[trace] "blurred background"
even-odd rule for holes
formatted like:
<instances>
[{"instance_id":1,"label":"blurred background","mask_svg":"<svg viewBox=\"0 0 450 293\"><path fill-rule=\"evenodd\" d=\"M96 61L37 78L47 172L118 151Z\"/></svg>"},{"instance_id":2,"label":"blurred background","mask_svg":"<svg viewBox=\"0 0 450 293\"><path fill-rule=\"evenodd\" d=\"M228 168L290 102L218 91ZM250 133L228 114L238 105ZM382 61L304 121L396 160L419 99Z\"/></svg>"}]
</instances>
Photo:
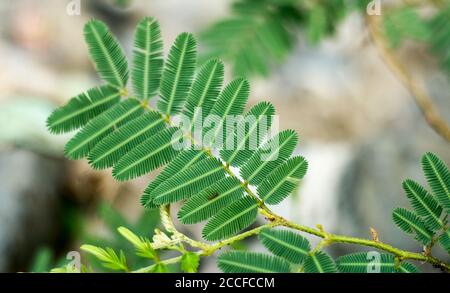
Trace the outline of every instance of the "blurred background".
<instances>
[{"instance_id":1,"label":"blurred background","mask_svg":"<svg viewBox=\"0 0 450 293\"><path fill-rule=\"evenodd\" d=\"M193 32L199 40L200 62L217 55L226 61L228 80L237 75L249 77L252 86L249 106L261 100L272 101L280 118L280 128L294 128L300 135L300 143L296 153L305 156L309 162L309 170L295 194L273 210L290 219L306 225L322 224L326 230L370 239L370 227L374 227L382 241L413 251L420 251L420 247L394 226L391 219L392 208L408 205L400 184L406 177L425 183L419 162L421 155L428 151L436 152L449 166L450 156L448 124L450 120L450 1L375 1L366 9L370 1L270 0L77 0L2 0L0 6L0 272L28 271L41 272L64 264L67 251L78 250L82 242L124 250L133 266L144 265L143 260L132 258L133 250L116 232L117 226L127 226L136 233L150 238L158 224L158 211L144 211L139 202L140 195L155 173L126 183L114 182L109 171L93 171L85 161L70 161L63 158L63 147L69 136L53 136L46 130L45 121L51 111L81 92L100 83L89 58L83 35L83 25L93 17L105 21L131 57L134 27L143 16L153 16L160 21L166 53L177 35L184 31ZM180 230L196 239L201 239L201 225L180 226ZM200 272L217 272L215 261L211 259L201 261ZM257 241L251 240L237 244L236 249L262 250ZM335 256L362 248L336 245L329 251ZM95 271L108 271L93 260L83 256ZM435 254L445 259L445 254L437 249ZM80 2L79 11L71 4Z\"/></svg>"}]
</instances>

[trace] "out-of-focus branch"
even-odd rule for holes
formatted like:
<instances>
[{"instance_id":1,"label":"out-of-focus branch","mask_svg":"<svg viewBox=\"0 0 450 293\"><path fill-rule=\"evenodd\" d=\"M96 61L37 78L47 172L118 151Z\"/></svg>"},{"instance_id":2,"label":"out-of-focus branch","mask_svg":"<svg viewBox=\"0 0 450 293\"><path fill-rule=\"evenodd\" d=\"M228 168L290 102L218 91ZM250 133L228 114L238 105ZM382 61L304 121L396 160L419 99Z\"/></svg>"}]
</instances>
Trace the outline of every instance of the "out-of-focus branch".
<instances>
[{"instance_id":1,"label":"out-of-focus branch","mask_svg":"<svg viewBox=\"0 0 450 293\"><path fill-rule=\"evenodd\" d=\"M393 52L390 50L383 33L381 29L382 16L367 16L366 21L368 25L370 36L378 51L381 57L395 75L410 92L429 126L439 135L448 142L450 142L450 127L447 122L443 119L433 103L432 99L422 87L418 85L410 75L407 70L395 56Z\"/></svg>"}]
</instances>

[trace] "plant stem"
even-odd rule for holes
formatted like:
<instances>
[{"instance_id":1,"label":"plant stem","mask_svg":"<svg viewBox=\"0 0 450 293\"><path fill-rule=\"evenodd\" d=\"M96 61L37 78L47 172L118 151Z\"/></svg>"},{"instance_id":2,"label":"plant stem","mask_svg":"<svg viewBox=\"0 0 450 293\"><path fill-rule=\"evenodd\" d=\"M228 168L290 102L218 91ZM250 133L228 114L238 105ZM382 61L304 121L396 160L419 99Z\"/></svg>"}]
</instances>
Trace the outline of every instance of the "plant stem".
<instances>
[{"instance_id":1,"label":"plant stem","mask_svg":"<svg viewBox=\"0 0 450 293\"><path fill-rule=\"evenodd\" d=\"M224 163L223 167L227 174L239 180L246 193L254 199L259 208L259 212L270 222L266 224L214 244L210 244L192 239L177 231L170 215L170 204L161 208L162 223L168 231L174 234L176 238L196 248L201 249L195 252L201 256L207 256L212 254L219 249L235 242L260 233L262 229L278 226L282 226L322 238L321 245L329 245L333 243L346 243L375 248L392 254L400 260L414 260L426 262L446 272L450 272L450 265L428 254L415 253L399 249L379 241L333 234L324 231L323 227L318 224L318 228L313 228L295 223L286 219L270 210L265 204L249 187L249 183L244 181L231 170L228 164ZM181 260L181 256L161 261L161 263L168 264L176 263ZM209 156L214 157L211 151L203 147L202 150ZM139 270L136 272L141 272L150 271L154 265ZM186 135L194 145L196 142L192 135ZM170 116L165 120L168 125L173 126ZM154 110L144 103L143 107L149 110Z\"/></svg>"},{"instance_id":2,"label":"plant stem","mask_svg":"<svg viewBox=\"0 0 450 293\"><path fill-rule=\"evenodd\" d=\"M448 142L450 142L450 127L440 114L433 103L432 99L421 86L418 85L410 75L407 70L397 59L388 47L384 36L380 28L380 21L383 19L379 16L367 16L366 19L369 29L370 36L382 59L396 77L406 88L411 94L429 126L439 135Z\"/></svg>"}]
</instances>

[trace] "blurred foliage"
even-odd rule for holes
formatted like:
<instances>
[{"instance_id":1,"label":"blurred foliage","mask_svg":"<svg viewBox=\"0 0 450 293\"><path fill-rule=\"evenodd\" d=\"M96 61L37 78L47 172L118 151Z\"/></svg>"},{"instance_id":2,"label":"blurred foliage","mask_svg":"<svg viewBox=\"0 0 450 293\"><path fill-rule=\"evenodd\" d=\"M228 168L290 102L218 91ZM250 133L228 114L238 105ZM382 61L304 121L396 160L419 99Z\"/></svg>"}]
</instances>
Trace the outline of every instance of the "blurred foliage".
<instances>
[{"instance_id":1,"label":"blurred foliage","mask_svg":"<svg viewBox=\"0 0 450 293\"><path fill-rule=\"evenodd\" d=\"M232 5L230 16L215 23L200 34L201 42L206 47L202 60L206 60L212 56L218 56L231 63L235 74L242 76L269 75L271 69L283 62L291 53L298 39L303 36L309 44L316 45L325 37L333 35L339 23L351 12L356 11L365 15L369 0L338 0L334 1L308 0L235 0ZM419 13L423 5L404 5L392 7L382 4L383 25L386 37L394 49L401 46L403 40L407 39L424 42L431 48L431 52L435 54L450 74L450 54L448 54L450 46L450 1L445 0L440 2L428 1L421 4L430 5L436 5L438 11L431 17L424 17Z\"/></svg>"},{"instance_id":2,"label":"blurred foliage","mask_svg":"<svg viewBox=\"0 0 450 293\"><path fill-rule=\"evenodd\" d=\"M450 74L450 1L446 1L444 5L438 6L437 12L431 17L424 17L419 12L420 7L413 7L401 8L390 11L384 16L384 29L385 35L392 48L396 48L400 47L403 41L408 40L423 42L431 49L430 52L436 56L445 70Z\"/></svg>"},{"instance_id":3,"label":"blurred foliage","mask_svg":"<svg viewBox=\"0 0 450 293\"><path fill-rule=\"evenodd\" d=\"M140 235L142 235L151 239L159 223L159 212L152 210L144 210L136 222L132 223L125 219L123 215L109 204L105 202L100 203L96 211L96 215L107 230L104 236L88 233L85 227L87 224L85 218L76 215L72 212L65 213L65 219L69 222L77 222L80 227L69 229L70 233L82 235L76 235L81 242L85 243L87 242L97 246L109 247L116 251L134 251L133 245L117 232L118 227L126 227ZM65 272L67 260L65 255L58 257L47 245L38 249L28 271L35 272L47 272L51 270L55 272ZM83 267L83 271L109 272L114 270L105 268L96 257L87 254L86 259L89 266ZM127 264L135 266L145 266L149 261L136 255L131 254L127 259ZM71 221L77 217L78 221Z\"/></svg>"},{"instance_id":4,"label":"blurred foliage","mask_svg":"<svg viewBox=\"0 0 450 293\"><path fill-rule=\"evenodd\" d=\"M106 202L99 205L97 214L107 228L112 238L99 237L98 235L85 235L80 242L85 243L89 243L96 246L109 247L117 251L134 251L133 247L126 239L116 232L119 227L125 227L133 231L137 234L151 239L154 233L154 229L159 225L159 215L158 211L152 210L143 210L142 214L135 223L131 223L124 218L119 212ZM135 255L131 254L127 258L128 265L133 266L145 266L148 261ZM87 259L94 271L105 271L105 269L97 259L97 258L87 255Z\"/></svg>"},{"instance_id":5,"label":"blurred foliage","mask_svg":"<svg viewBox=\"0 0 450 293\"><path fill-rule=\"evenodd\" d=\"M200 34L201 43L206 45L206 51L203 55L203 60L207 60L212 56L218 56L233 64L234 74L244 76L260 75L267 76L273 66L281 63L291 52L296 42L299 33L303 30L306 34L308 41L314 44L319 42L322 38L334 32L337 24L351 11L357 8L366 7L367 1L347 1L343 0L327 1L280 0L238 0L232 3L231 16L217 22Z\"/></svg>"}]
</instances>

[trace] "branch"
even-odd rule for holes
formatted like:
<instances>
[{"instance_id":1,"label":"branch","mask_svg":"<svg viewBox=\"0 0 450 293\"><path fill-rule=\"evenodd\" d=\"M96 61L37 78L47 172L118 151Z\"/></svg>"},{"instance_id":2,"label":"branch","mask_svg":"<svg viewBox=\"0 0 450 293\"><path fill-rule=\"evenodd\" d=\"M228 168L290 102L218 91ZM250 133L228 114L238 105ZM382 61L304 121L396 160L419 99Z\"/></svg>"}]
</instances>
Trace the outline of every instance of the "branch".
<instances>
[{"instance_id":1,"label":"branch","mask_svg":"<svg viewBox=\"0 0 450 293\"><path fill-rule=\"evenodd\" d=\"M368 25L370 36L381 57L391 70L399 81L406 87L411 94L429 126L439 135L448 142L450 142L450 127L440 114L434 105L432 99L423 88L419 86L409 74L407 69L399 62L387 44L384 36L380 28L380 21L382 20L381 16L367 16L366 21Z\"/></svg>"},{"instance_id":2,"label":"branch","mask_svg":"<svg viewBox=\"0 0 450 293\"><path fill-rule=\"evenodd\" d=\"M257 235L265 228L269 228L277 226L282 226L322 238L321 245L329 245L333 243L346 243L375 248L392 254L402 261L407 259L421 261L428 263L446 272L450 272L450 265L428 254L424 254L411 252L399 249L383 242L359 238L328 233L319 224L317 229L305 226L289 221L270 210L265 204L249 187L249 182L241 180L229 167L225 162L222 167L229 175L240 181L242 186L248 194L250 196L255 199L259 207L259 213L267 219L268 223L214 244L206 243L192 239L177 230L170 215L170 205L163 206L160 210L162 222L166 230L174 235L175 241L184 242L195 248L200 248L196 253L200 256L209 256L219 249L223 247L252 236ZM160 261L160 263L167 264L172 264L182 261L180 256ZM149 272L155 266L153 265L140 269L134 272ZM202 148L207 155L216 158L209 149ZM166 116L166 124L173 126L170 116ZM196 143L192 135L186 134L187 138ZM142 106L148 110L153 110L147 103Z\"/></svg>"}]
</instances>

